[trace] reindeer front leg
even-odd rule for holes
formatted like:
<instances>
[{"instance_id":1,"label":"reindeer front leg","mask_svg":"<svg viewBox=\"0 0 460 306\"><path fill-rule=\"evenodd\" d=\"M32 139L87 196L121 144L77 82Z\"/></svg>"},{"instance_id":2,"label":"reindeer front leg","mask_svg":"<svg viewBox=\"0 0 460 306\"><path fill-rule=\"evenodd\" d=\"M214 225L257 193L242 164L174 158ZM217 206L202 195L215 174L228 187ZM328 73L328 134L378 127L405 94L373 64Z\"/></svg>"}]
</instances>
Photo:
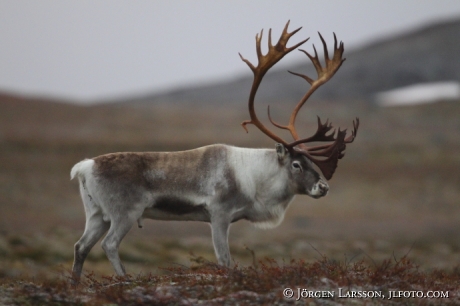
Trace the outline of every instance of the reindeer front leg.
<instances>
[{"instance_id":1,"label":"reindeer front leg","mask_svg":"<svg viewBox=\"0 0 460 306\"><path fill-rule=\"evenodd\" d=\"M231 257L228 242L228 237L230 222L226 216L217 216L212 218L211 219L212 240L215 252L218 262L218 264L228 267L230 266Z\"/></svg>"}]
</instances>

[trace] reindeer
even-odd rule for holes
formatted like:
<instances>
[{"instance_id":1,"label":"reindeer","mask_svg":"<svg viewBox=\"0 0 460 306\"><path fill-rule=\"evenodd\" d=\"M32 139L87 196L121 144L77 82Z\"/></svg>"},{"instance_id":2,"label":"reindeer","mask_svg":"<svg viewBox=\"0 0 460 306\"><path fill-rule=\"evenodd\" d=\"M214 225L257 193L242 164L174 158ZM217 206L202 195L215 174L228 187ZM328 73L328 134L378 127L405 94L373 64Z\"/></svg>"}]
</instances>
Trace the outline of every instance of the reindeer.
<instances>
[{"instance_id":1,"label":"reindeer","mask_svg":"<svg viewBox=\"0 0 460 306\"><path fill-rule=\"evenodd\" d=\"M305 79L311 86L293 110L288 125L281 125L273 121L268 107L268 119L275 127L289 131L295 141L288 143L270 130L259 120L254 109L254 102L257 90L266 72L288 53L305 43L306 39L291 47L286 46L290 38L302 28L288 32L288 21L277 44L273 46L271 42L271 28L268 37L268 54L262 55L261 48L263 30L256 35L257 67L240 55L241 59L248 65L254 75L248 103L250 119L241 123L247 133L247 125L252 124L277 143L274 149L241 148L222 144L216 144L182 152L131 152L106 154L79 162L71 169L71 178L78 178L80 192L86 215L86 223L83 235L74 246L73 283L78 283L86 257L97 241L107 232L101 244L116 273L121 276L125 276L125 269L119 257L118 248L123 238L136 222L141 227L143 218L166 220L202 221L210 224L214 249L219 265L229 266L231 261L228 243L229 224L245 218L260 228L276 227L283 219L285 211L296 194L308 195L316 199L325 196L329 189L328 183L314 170L313 163L317 166L328 181L333 176L339 159L343 157L346 144L353 142L359 126L359 119L353 122L353 130L347 138L346 130L334 130L330 122L322 123L319 117L317 131L310 137L300 139L294 125L298 112L313 92L330 79L342 65L344 48L342 41L337 48L337 39L334 32L334 55L329 59L326 43L319 33L324 48L325 68L321 65L315 47L313 56L301 49L310 59L316 69L318 76L315 80L303 74L289 72ZM306 146L310 142L330 142L322 145Z\"/></svg>"}]
</instances>

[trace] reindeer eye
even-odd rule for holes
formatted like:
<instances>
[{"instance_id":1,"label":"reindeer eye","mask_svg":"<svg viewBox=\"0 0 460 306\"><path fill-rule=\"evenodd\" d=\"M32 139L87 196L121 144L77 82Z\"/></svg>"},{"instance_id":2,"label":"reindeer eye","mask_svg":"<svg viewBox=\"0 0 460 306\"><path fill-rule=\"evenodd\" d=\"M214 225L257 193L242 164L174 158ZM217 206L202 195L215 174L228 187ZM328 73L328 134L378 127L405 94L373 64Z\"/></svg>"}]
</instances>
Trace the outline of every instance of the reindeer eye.
<instances>
[{"instance_id":1,"label":"reindeer eye","mask_svg":"<svg viewBox=\"0 0 460 306\"><path fill-rule=\"evenodd\" d=\"M299 162L295 161L292 163L292 166L294 169L302 171L302 168Z\"/></svg>"}]
</instances>

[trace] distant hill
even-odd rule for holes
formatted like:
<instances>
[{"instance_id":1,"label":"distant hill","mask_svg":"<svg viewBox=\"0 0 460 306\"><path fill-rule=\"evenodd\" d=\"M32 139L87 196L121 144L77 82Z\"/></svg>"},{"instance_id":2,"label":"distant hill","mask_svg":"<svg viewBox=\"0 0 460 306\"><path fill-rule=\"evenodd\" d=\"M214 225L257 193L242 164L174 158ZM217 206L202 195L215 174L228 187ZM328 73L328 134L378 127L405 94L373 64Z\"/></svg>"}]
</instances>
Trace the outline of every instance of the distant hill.
<instances>
[{"instance_id":1,"label":"distant hill","mask_svg":"<svg viewBox=\"0 0 460 306\"><path fill-rule=\"evenodd\" d=\"M460 81L460 19L433 24L398 36L377 41L357 50L348 50L345 40L345 56L347 60L333 79L313 95L311 99L332 100L372 99L375 93L395 88L418 83L452 80ZM181 88L167 92L128 99L119 102L145 105L166 103L197 104L219 104L240 103L247 100L248 93L252 82L252 75L249 70L247 74L243 77L229 81L187 88ZM274 67L273 71L266 76L258 93L258 99L268 102L277 101L296 101L303 95L307 87L305 81L286 72L287 69L299 72L306 73L312 77L317 75L306 56L305 60L286 69L278 70ZM330 49L333 44L327 39Z\"/></svg>"}]
</instances>

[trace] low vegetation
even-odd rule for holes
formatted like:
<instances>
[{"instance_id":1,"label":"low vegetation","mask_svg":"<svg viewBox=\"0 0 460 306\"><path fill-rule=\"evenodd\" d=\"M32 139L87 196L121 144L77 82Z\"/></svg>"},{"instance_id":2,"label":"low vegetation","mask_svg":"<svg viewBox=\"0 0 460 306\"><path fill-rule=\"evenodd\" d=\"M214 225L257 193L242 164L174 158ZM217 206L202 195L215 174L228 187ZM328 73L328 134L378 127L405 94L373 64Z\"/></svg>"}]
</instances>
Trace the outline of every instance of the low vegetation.
<instances>
[{"instance_id":1,"label":"low vegetation","mask_svg":"<svg viewBox=\"0 0 460 306\"><path fill-rule=\"evenodd\" d=\"M423 272L407 256L390 258L378 263L363 259L357 259L338 261L322 256L318 261L307 262L302 259L279 263L270 258L265 258L245 267L224 268L200 257L192 257L190 266L179 265L162 268L163 274L138 274L122 278L114 276L97 277L92 273L86 273L78 287L72 287L69 283L70 274L64 271L60 277L50 279L46 278L20 279L3 278L0 282L1 303L9 305L147 305L155 304L170 305L189 305L194 304L217 305L253 304L276 305L308 304L315 305L401 305L435 305L458 304L460 300L460 269L456 268L449 272L441 270Z\"/></svg>"}]
</instances>

